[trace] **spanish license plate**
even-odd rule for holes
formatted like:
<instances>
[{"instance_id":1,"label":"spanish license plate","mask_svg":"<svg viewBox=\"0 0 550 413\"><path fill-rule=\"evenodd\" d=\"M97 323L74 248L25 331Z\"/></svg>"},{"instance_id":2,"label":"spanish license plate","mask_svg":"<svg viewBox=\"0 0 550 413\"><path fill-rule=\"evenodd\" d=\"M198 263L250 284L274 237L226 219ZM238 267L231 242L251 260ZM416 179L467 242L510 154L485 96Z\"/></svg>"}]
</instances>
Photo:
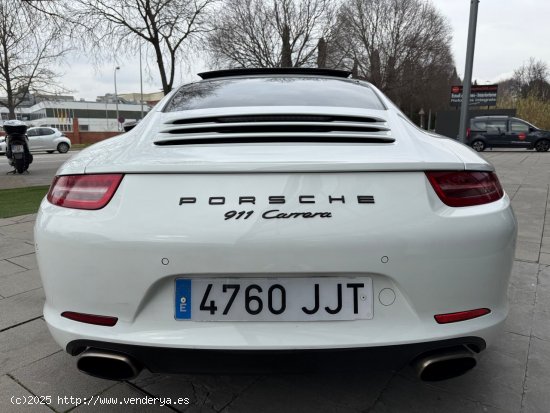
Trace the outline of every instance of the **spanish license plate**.
<instances>
[{"instance_id":1,"label":"spanish license plate","mask_svg":"<svg viewBox=\"0 0 550 413\"><path fill-rule=\"evenodd\" d=\"M24 151L24 147L23 145L19 145L15 144L11 146L11 149L12 153L23 153Z\"/></svg>"},{"instance_id":2,"label":"spanish license plate","mask_svg":"<svg viewBox=\"0 0 550 413\"><path fill-rule=\"evenodd\" d=\"M180 320L207 321L309 321L369 319L373 318L373 286L371 277L310 277L306 278L205 278L175 279L175 319Z\"/></svg>"}]
</instances>

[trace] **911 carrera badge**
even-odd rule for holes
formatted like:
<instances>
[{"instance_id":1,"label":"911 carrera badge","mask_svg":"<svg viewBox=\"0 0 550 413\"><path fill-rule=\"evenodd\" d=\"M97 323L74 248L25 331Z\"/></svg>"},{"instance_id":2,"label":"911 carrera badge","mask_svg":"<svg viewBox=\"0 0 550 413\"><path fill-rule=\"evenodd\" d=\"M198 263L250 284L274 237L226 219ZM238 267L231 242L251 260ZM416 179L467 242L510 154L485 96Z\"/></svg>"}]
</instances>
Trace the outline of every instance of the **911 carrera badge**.
<instances>
[{"instance_id":1,"label":"911 carrera badge","mask_svg":"<svg viewBox=\"0 0 550 413\"><path fill-rule=\"evenodd\" d=\"M374 204L375 200L373 195L358 195L351 197L347 197L343 195L337 196L330 195L324 199L320 199L313 195L298 195L297 200L299 204L311 204L322 203L331 205L336 204L346 204L347 199L350 203L365 204ZM259 213L261 218L266 220L277 219L292 219L333 218L332 211L284 211L280 209L268 209ZM254 196L241 196L231 199L224 196L210 196L199 201L196 197L180 197L179 202L179 206L194 204L201 204L211 206L222 206L226 204L227 200L234 201L239 205L250 204L255 206L258 199ZM255 215L255 210L231 210L224 213L224 220L246 220ZM276 204L286 204L287 200L285 196L268 196L264 203L271 205Z\"/></svg>"}]
</instances>

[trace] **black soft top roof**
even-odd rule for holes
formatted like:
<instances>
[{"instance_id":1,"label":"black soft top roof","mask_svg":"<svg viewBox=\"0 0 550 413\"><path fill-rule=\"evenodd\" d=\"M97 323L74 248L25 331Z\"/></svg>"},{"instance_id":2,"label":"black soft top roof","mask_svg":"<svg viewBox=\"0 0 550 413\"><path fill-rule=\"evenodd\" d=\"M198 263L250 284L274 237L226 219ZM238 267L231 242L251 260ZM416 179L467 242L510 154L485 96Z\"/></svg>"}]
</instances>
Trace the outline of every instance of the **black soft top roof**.
<instances>
[{"instance_id":1,"label":"black soft top roof","mask_svg":"<svg viewBox=\"0 0 550 413\"><path fill-rule=\"evenodd\" d=\"M347 78L351 75L350 71L332 69L316 68L297 68L287 67L285 68L244 68L220 70L198 73L198 75L204 80L224 77L254 75L268 75L289 74L306 75L329 76L343 78Z\"/></svg>"}]
</instances>

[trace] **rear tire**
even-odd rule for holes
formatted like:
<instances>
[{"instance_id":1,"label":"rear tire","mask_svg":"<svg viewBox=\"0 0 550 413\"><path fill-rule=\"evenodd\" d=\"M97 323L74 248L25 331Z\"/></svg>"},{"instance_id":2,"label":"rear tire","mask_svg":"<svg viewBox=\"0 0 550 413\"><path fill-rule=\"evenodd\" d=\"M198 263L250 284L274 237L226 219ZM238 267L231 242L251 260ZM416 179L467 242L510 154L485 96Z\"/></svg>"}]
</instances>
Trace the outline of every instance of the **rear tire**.
<instances>
[{"instance_id":1,"label":"rear tire","mask_svg":"<svg viewBox=\"0 0 550 413\"><path fill-rule=\"evenodd\" d=\"M480 140L474 140L476 141L472 142L472 148L478 152L483 152L486 146L484 142Z\"/></svg>"},{"instance_id":2,"label":"rear tire","mask_svg":"<svg viewBox=\"0 0 550 413\"><path fill-rule=\"evenodd\" d=\"M57 149L59 153L66 153L68 152L70 147L69 146L67 143L63 142L62 142L58 144Z\"/></svg>"},{"instance_id":3,"label":"rear tire","mask_svg":"<svg viewBox=\"0 0 550 413\"><path fill-rule=\"evenodd\" d=\"M14 159L14 167L18 174L20 174L24 173L26 169L25 167L26 163L25 156L24 156L20 159Z\"/></svg>"},{"instance_id":4,"label":"rear tire","mask_svg":"<svg viewBox=\"0 0 550 413\"><path fill-rule=\"evenodd\" d=\"M549 141L545 139L541 139L535 143L535 148L537 152L545 152L549 150L550 148L550 141Z\"/></svg>"}]
</instances>

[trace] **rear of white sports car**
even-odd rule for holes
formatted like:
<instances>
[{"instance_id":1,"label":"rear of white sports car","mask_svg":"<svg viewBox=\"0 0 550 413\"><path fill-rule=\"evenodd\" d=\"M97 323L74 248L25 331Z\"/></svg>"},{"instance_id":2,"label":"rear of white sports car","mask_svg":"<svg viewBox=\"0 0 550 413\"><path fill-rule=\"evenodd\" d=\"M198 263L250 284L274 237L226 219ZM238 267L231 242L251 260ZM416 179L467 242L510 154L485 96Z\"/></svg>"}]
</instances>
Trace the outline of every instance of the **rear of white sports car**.
<instances>
[{"instance_id":1,"label":"rear of white sports car","mask_svg":"<svg viewBox=\"0 0 550 413\"><path fill-rule=\"evenodd\" d=\"M514 253L516 225L508 196L503 192L492 166L462 144L417 130L376 88L335 71L255 72L204 74L205 80L182 87L165 98L137 127L125 134L85 149L62 166L38 215L35 231L37 256L47 299L43 313L54 338L69 353L79 356L79 369L102 378L130 378L143 367L156 372L184 372L201 370L194 357L202 353L221 361L257 354L393 350L406 352L424 379L438 379L460 374L475 365L475 354L491 344L507 316L506 292Z\"/></svg>"}]
</instances>

